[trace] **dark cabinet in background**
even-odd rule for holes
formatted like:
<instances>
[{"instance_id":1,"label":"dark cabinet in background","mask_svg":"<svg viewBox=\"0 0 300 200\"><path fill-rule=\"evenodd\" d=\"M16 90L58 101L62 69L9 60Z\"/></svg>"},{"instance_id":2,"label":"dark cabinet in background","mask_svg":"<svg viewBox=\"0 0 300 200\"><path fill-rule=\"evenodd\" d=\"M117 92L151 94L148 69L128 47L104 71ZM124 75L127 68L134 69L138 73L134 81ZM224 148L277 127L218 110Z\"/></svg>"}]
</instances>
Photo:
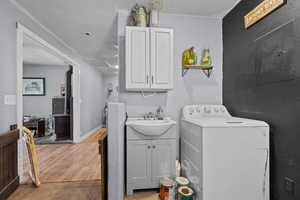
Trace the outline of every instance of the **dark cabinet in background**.
<instances>
[{"instance_id":1,"label":"dark cabinet in background","mask_svg":"<svg viewBox=\"0 0 300 200\"><path fill-rule=\"evenodd\" d=\"M55 126L56 140L64 140L71 139L70 119L70 115L54 115L54 122Z\"/></svg>"},{"instance_id":2,"label":"dark cabinet in background","mask_svg":"<svg viewBox=\"0 0 300 200\"><path fill-rule=\"evenodd\" d=\"M45 118L34 118L30 120L25 122L24 120L23 125L23 126L33 131L36 131L36 135L35 133L34 137L43 137L45 136L46 122Z\"/></svg>"},{"instance_id":3,"label":"dark cabinet in background","mask_svg":"<svg viewBox=\"0 0 300 200\"><path fill-rule=\"evenodd\" d=\"M65 97L54 97L52 100L52 114L54 115L59 114L63 114L67 113L65 111Z\"/></svg>"},{"instance_id":4,"label":"dark cabinet in background","mask_svg":"<svg viewBox=\"0 0 300 200\"><path fill-rule=\"evenodd\" d=\"M52 100L52 112L54 119L54 127L56 136L56 140L72 140L73 138L73 106L72 85L72 80L73 68L71 65L69 69L66 73L66 91L65 96L58 97L54 97Z\"/></svg>"}]
</instances>

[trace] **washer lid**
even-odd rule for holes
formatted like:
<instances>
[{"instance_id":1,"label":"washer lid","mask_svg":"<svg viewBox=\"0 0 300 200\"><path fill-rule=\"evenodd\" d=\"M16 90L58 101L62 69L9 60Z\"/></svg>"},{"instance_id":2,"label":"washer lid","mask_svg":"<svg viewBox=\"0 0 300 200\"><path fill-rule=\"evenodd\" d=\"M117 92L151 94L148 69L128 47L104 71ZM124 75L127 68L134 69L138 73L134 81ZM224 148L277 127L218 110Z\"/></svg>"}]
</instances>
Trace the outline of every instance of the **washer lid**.
<instances>
[{"instance_id":1,"label":"washer lid","mask_svg":"<svg viewBox=\"0 0 300 200\"><path fill-rule=\"evenodd\" d=\"M268 127L268 125L266 122L257 120L248 119L244 118L230 117L200 117L202 118L192 119L183 119L181 120L196 124L202 127L247 127Z\"/></svg>"}]
</instances>

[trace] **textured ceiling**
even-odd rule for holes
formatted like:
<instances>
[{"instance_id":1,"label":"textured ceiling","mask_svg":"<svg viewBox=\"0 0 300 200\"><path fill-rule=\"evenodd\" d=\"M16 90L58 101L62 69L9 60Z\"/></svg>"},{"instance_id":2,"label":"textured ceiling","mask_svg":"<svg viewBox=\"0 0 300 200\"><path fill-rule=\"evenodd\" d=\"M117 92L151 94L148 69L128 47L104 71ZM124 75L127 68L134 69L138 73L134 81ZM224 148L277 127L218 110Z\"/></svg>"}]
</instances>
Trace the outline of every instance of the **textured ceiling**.
<instances>
[{"instance_id":1,"label":"textured ceiling","mask_svg":"<svg viewBox=\"0 0 300 200\"><path fill-rule=\"evenodd\" d=\"M118 9L129 9L136 3L140 3L147 5L148 0L37 0L14 0L29 12L34 17L50 30L63 40L71 47L77 51L83 58L91 64L97 66L105 66L105 60L113 60L117 50L114 47L114 37L116 33L115 29L116 21L116 13ZM161 12L179 14L218 17L223 15L236 4L237 0L163 0L163 8ZM86 31L87 32L91 33L91 36L85 36Z\"/></svg>"},{"instance_id":2,"label":"textured ceiling","mask_svg":"<svg viewBox=\"0 0 300 200\"><path fill-rule=\"evenodd\" d=\"M23 50L23 63L25 64L47 66L51 65L52 66L65 66L68 64L65 64L64 60L63 60L57 56L52 54L48 49L41 44L35 41L28 37L24 37Z\"/></svg>"},{"instance_id":3,"label":"textured ceiling","mask_svg":"<svg viewBox=\"0 0 300 200\"><path fill-rule=\"evenodd\" d=\"M193 15L204 16L220 16L219 14L229 10L230 9L236 4L237 0L163 0L163 5L162 12L168 13L179 14ZM149 1L147 0L118 0L117 4L119 9L130 9L136 2L141 3L145 5L147 5Z\"/></svg>"}]
</instances>

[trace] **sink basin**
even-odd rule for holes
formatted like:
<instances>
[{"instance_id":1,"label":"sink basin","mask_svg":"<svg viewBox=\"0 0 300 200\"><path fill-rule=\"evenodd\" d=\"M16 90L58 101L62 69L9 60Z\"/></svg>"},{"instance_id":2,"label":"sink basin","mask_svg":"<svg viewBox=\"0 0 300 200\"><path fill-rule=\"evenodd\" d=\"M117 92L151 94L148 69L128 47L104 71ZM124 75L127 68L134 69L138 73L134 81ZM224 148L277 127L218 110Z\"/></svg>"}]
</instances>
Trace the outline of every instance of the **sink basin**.
<instances>
[{"instance_id":1,"label":"sink basin","mask_svg":"<svg viewBox=\"0 0 300 200\"><path fill-rule=\"evenodd\" d=\"M130 120L125 124L128 126L132 128L141 134L148 136L157 136L162 135L166 132L173 126L177 123L176 122L172 120L168 119L164 120Z\"/></svg>"}]
</instances>

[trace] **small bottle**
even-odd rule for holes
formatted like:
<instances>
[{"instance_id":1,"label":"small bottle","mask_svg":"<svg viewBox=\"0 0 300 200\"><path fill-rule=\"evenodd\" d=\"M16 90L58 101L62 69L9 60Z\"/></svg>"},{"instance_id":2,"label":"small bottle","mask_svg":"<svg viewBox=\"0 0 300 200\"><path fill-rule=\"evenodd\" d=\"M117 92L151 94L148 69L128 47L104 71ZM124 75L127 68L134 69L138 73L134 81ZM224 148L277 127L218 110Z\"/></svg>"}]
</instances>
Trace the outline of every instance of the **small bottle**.
<instances>
[{"instance_id":1,"label":"small bottle","mask_svg":"<svg viewBox=\"0 0 300 200\"><path fill-rule=\"evenodd\" d=\"M195 56L194 63L192 64L197 65L198 60L198 56L196 54Z\"/></svg>"},{"instance_id":2,"label":"small bottle","mask_svg":"<svg viewBox=\"0 0 300 200\"><path fill-rule=\"evenodd\" d=\"M210 54L209 56L210 52L209 54L209 49L204 49L203 54L201 61L201 63L199 64L206 66L211 66L212 64L212 60Z\"/></svg>"},{"instance_id":3,"label":"small bottle","mask_svg":"<svg viewBox=\"0 0 300 200\"><path fill-rule=\"evenodd\" d=\"M193 52L193 65L197 64L197 52L195 47L194 46L192 50Z\"/></svg>"}]
</instances>

